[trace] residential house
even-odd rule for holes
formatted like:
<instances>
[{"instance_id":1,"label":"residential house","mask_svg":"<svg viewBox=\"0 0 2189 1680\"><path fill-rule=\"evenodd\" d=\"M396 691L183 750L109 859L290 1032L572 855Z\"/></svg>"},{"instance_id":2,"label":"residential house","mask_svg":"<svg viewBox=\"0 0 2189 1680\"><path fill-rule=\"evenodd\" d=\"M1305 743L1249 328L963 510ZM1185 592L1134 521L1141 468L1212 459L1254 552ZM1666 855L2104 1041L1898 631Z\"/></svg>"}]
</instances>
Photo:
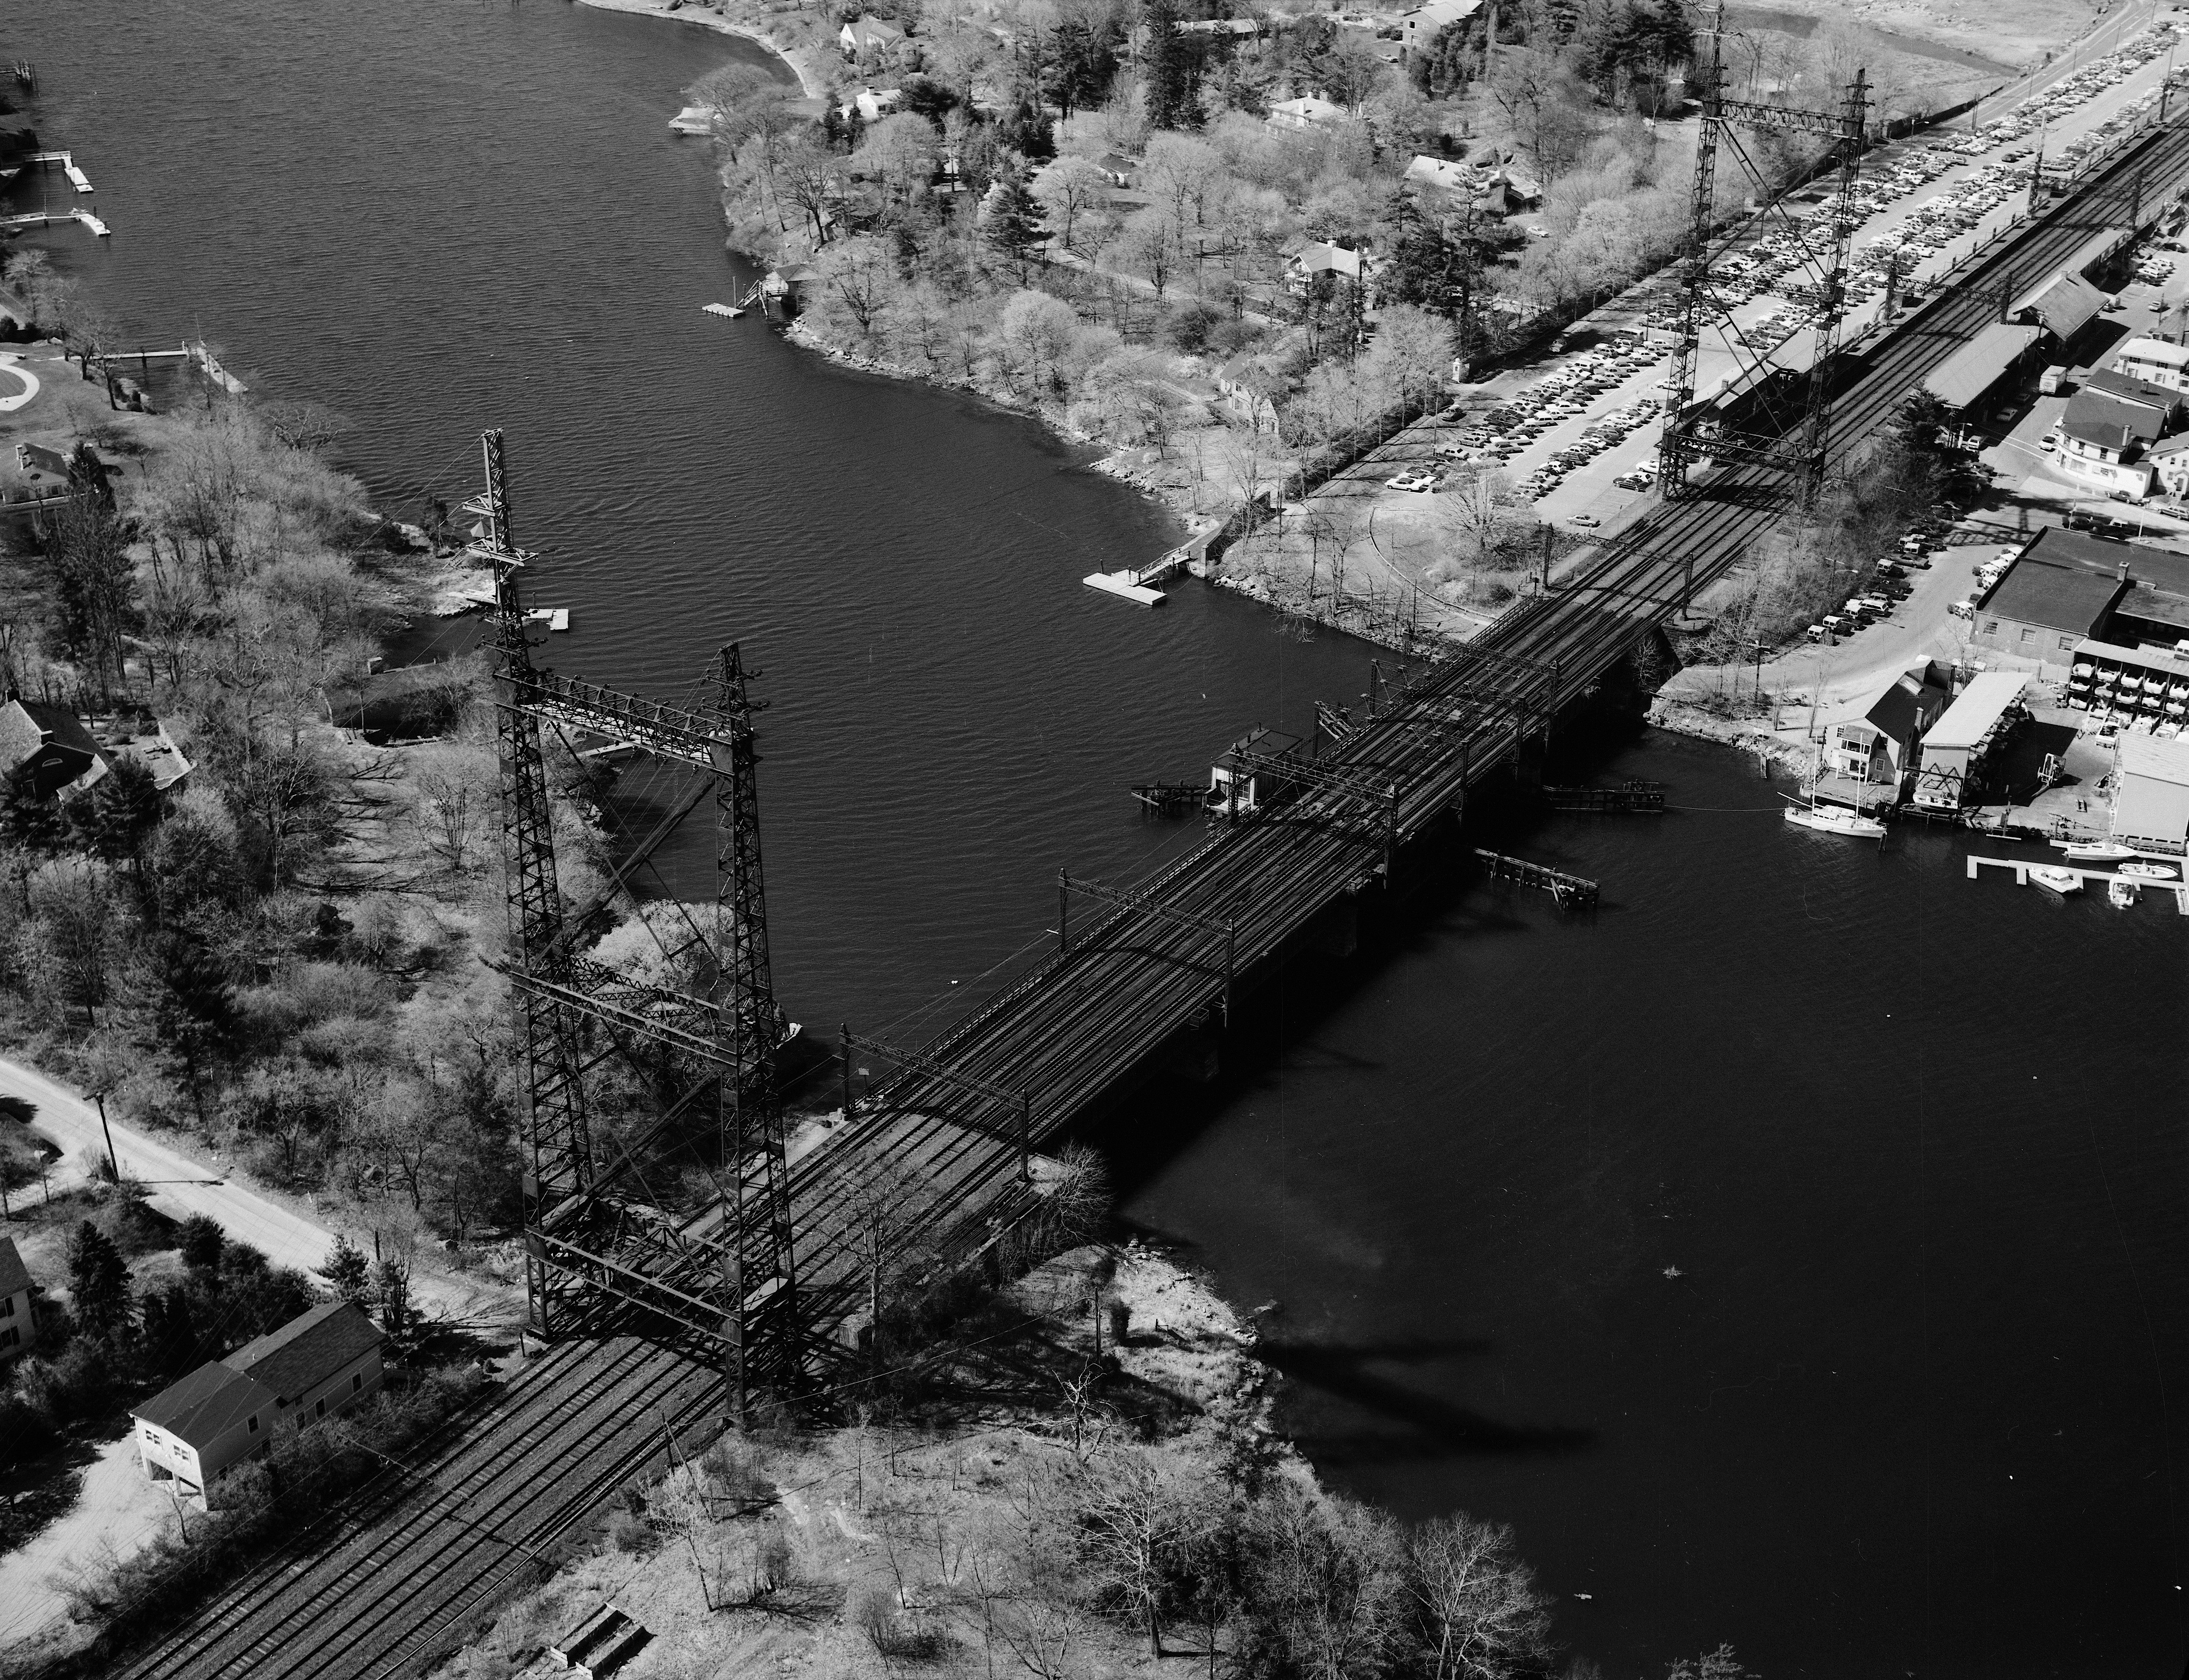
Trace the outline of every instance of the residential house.
<instances>
[{"instance_id":1,"label":"residential house","mask_svg":"<svg viewBox=\"0 0 2189 1680\"><path fill-rule=\"evenodd\" d=\"M68 708L24 700L12 693L0 709L0 777L41 800L83 790L105 773L108 762L87 727Z\"/></svg>"},{"instance_id":2,"label":"residential house","mask_svg":"<svg viewBox=\"0 0 2189 1680\"><path fill-rule=\"evenodd\" d=\"M36 1343L37 1333L33 1301L36 1287L11 1237L0 1236L0 1367L12 1361Z\"/></svg>"},{"instance_id":3,"label":"residential house","mask_svg":"<svg viewBox=\"0 0 2189 1680\"><path fill-rule=\"evenodd\" d=\"M856 113L864 122L872 123L900 109L904 97L902 89L894 88L878 90L863 86L849 103L839 108L839 115L847 119Z\"/></svg>"},{"instance_id":4,"label":"residential house","mask_svg":"<svg viewBox=\"0 0 2189 1680\"><path fill-rule=\"evenodd\" d=\"M2114 359L2113 367L2124 375L2175 391L2189 390L2189 345L2176 344L2151 337L2138 337L2124 344Z\"/></svg>"},{"instance_id":5,"label":"residential house","mask_svg":"<svg viewBox=\"0 0 2189 1680\"><path fill-rule=\"evenodd\" d=\"M1233 419L1258 433L1281 436L1278 407L1286 390L1282 380L1256 359L1242 355L1223 365L1216 372L1217 406Z\"/></svg>"},{"instance_id":6,"label":"residential house","mask_svg":"<svg viewBox=\"0 0 2189 1680\"><path fill-rule=\"evenodd\" d=\"M2141 458L2147 445L2157 442L2164 432L2163 418L2148 404L2086 386L2072 398L2056 433L2055 470L2063 476L2093 485L2101 492L2141 501L2150 494L2154 476L2152 466Z\"/></svg>"},{"instance_id":7,"label":"residential house","mask_svg":"<svg viewBox=\"0 0 2189 1680\"><path fill-rule=\"evenodd\" d=\"M1837 774L1864 783L1898 784L1912 772L1916 743L1949 706L1951 686L1946 674L1935 662L1926 662L1910 668L1875 696L1860 716L1833 725L1826 744L1830 767Z\"/></svg>"},{"instance_id":8,"label":"residential house","mask_svg":"<svg viewBox=\"0 0 2189 1680\"><path fill-rule=\"evenodd\" d=\"M1270 126L1304 130L1344 118L1349 115L1345 108L1315 93L1270 104L1266 121Z\"/></svg>"},{"instance_id":9,"label":"residential house","mask_svg":"<svg viewBox=\"0 0 2189 1680\"><path fill-rule=\"evenodd\" d=\"M1286 280L1287 290L1303 296L1319 276L1328 274L1358 288L1372 285L1375 265L1366 253L1330 242L1310 242L1288 257Z\"/></svg>"},{"instance_id":10,"label":"residential house","mask_svg":"<svg viewBox=\"0 0 2189 1680\"><path fill-rule=\"evenodd\" d=\"M1471 18L1480 8L1484 0L1429 0L1428 3L1402 14L1399 20L1401 46L1409 52L1423 50L1430 47L1445 29Z\"/></svg>"},{"instance_id":11,"label":"residential house","mask_svg":"<svg viewBox=\"0 0 2189 1680\"><path fill-rule=\"evenodd\" d=\"M366 1400L382 1386L382 1332L357 1306L338 1302L318 1306L225 1357L200 1366L133 1411L141 1467L155 1480L174 1480L184 1494L204 1502L214 1480L243 1461L263 1455L278 1427L302 1428Z\"/></svg>"},{"instance_id":12,"label":"residential house","mask_svg":"<svg viewBox=\"0 0 2189 1680\"><path fill-rule=\"evenodd\" d=\"M1487 178L1487 172L1459 161L1417 154L1404 171L1403 180L1417 186L1443 192L1457 198L1469 198L1478 192Z\"/></svg>"},{"instance_id":13,"label":"residential house","mask_svg":"<svg viewBox=\"0 0 2189 1680\"><path fill-rule=\"evenodd\" d=\"M838 36L839 47L845 57L851 59L885 52L906 37L902 27L888 20L862 17L843 24Z\"/></svg>"}]
</instances>

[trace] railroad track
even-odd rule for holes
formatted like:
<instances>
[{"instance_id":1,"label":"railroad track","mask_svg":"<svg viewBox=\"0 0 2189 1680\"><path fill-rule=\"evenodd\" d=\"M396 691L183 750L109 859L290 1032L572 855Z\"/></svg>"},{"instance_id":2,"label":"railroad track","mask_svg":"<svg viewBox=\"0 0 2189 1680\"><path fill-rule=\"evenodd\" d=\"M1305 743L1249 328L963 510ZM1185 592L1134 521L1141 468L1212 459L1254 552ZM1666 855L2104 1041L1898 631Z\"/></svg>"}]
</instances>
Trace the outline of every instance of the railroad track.
<instances>
[{"instance_id":1,"label":"railroad track","mask_svg":"<svg viewBox=\"0 0 2189 1680\"><path fill-rule=\"evenodd\" d=\"M218 1675L265 1680L376 1680L415 1670L464 1613L513 1572L536 1559L664 1448L665 1432L682 1433L720 1410L719 1374L684 1353L633 1337L563 1344L520 1374L497 1413L432 1460L408 1470L390 1466L362 1491L203 1606L174 1635L116 1669L129 1680L191 1680Z\"/></svg>"}]
</instances>

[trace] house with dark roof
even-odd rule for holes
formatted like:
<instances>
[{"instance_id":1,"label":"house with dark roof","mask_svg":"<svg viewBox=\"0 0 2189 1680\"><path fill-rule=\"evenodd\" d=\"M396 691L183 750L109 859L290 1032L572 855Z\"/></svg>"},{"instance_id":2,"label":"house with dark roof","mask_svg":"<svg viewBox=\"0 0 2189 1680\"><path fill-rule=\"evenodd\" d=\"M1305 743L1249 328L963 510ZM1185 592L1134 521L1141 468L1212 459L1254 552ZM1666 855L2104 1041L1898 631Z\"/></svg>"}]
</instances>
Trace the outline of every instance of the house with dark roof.
<instances>
[{"instance_id":1,"label":"house with dark roof","mask_svg":"<svg viewBox=\"0 0 2189 1680\"><path fill-rule=\"evenodd\" d=\"M1829 767L1836 773L1866 783L1898 784L1913 770L1915 744L1948 706L1950 698L1950 681L1936 662L1926 661L1907 670L1874 697L1861 716L1833 725L1827 744Z\"/></svg>"},{"instance_id":2,"label":"house with dark roof","mask_svg":"<svg viewBox=\"0 0 2189 1680\"><path fill-rule=\"evenodd\" d=\"M0 1367L14 1360L35 1343L37 1338L33 1299L36 1287L11 1237L0 1236Z\"/></svg>"},{"instance_id":3,"label":"house with dark roof","mask_svg":"<svg viewBox=\"0 0 2189 1680\"><path fill-rule=\"evenodd\" d=\"M2054 460L2062 475L2088 483L2108 495L2120 494L2140 501L2150 494L2153 467L2141 458L2147 446L2157 443L2164 433L2164 414L2144 402L2095 387L2088 382L2072 398L2056 431L2059 445Z\"/></svg>"},{"instance_id":4,"label":"house with dark roof","mask_svg":"<svg viewBox=\"0 0 2189 1680\"><path fill-rule=\"evenodd\" d=\"M2081 389L2100 393L2119 400L2147 409L2158 417L2162 433L2172 430L2181 418L2185 399L2181 393L2134 376L2113 368L2094 370L2081 382Z\"/></svg>"},{"instance_id":5,"label":"house with dark roof","mask_svg":"<svg viewBox=\"0 0 2189 1680\"><path fill-rule=\"evenodd\" d=\"M2138 337L2124 344L2114 357L2113 366L2126 376L2179 391L2189 388L2189 347L2151 337Z\"/></svg>"},{"instance_id":6,"label":"house with dark roof","mask_svg":"<svg viewBox=\"0 0 2189 1680\"><path fill-rule=\"evenodd\" d=\"M27 701L11 695L0 707L0 777L42 800L89 787L106 768L106 761L87 727L68 708Z\"/></svg>"},{"instance_id":7,"label":"house with dark roof","mask_svg":"<svg viewBox=\"0 0 2189 1680\"><path fill-rule=\"evenodd\" d=\"M154 1396L133 1413L141 1466L154 1480L173 1480L187 1496L204 1502L213 1481L237 1464L264 1452L277 1427L302 1428L369 1398L382 1386L382 1332L356 1305L338 1302L321 1304L220 1360L205 1364Z\"/></svg>"}]
</instances>

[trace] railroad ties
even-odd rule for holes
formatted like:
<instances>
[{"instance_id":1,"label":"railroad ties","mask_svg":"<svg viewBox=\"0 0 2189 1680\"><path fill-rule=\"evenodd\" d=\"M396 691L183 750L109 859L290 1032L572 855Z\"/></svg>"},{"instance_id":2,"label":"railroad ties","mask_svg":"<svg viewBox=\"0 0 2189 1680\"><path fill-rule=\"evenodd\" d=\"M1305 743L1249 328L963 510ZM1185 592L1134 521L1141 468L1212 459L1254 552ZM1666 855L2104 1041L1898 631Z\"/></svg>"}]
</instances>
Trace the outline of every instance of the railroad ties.
<instances>
[{"instance_id":1,"label":"railroad ties","mask_svg":"<svg viewBox=\"0 0 2189 1680\"><path fill-rule=\"evenodd\" d=\"M1631 779L1614 788L1575 787L1544 787L1542 793L1553 809L1570 812L1660 814L1666 810L1666 793L1663 783Z\"/></svg>"},{"instance_id":2,"label":"railroad ties","mask_svg":"<svg viewBox=\"0 0 2189 1680\"><path fill-rule=\"evenodd\" d=\"M1490 880L1509 881L1547 891L1562 909L1595 909L1601 893L1598 882L1564 873L1532 862L1482 848L1475 848L1475 856L1484 862Z\"/></svg>"}]
</instances>

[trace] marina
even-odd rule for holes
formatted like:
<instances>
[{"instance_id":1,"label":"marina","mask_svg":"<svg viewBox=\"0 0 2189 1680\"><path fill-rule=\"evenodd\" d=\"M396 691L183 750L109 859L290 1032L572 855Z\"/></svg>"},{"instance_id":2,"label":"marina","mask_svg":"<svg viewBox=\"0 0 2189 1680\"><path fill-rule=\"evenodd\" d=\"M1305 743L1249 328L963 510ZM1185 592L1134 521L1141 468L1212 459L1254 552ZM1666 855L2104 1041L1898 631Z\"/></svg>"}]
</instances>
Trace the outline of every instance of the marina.
<instances>
[{"instance_id":1,"label":"marina","mask_svg":"<svg viewBox=\"0 0 2189 1680\"><path fill-rule=\"evenodd\" d=\"M2049 885L2056 891L2079 891L2086 881L2111 882L2126 878L2137 886L2172 891L2180 914L2189 917L2189 888L2180 879L2142 874L2127 875L2121 870L2050 864L2022 859L1982 857L1971 854L1966 860L1967 879L1979 880L1981 868L1990 868L2012 871L2017 885Z\"/></svg>"}]
</instances>

